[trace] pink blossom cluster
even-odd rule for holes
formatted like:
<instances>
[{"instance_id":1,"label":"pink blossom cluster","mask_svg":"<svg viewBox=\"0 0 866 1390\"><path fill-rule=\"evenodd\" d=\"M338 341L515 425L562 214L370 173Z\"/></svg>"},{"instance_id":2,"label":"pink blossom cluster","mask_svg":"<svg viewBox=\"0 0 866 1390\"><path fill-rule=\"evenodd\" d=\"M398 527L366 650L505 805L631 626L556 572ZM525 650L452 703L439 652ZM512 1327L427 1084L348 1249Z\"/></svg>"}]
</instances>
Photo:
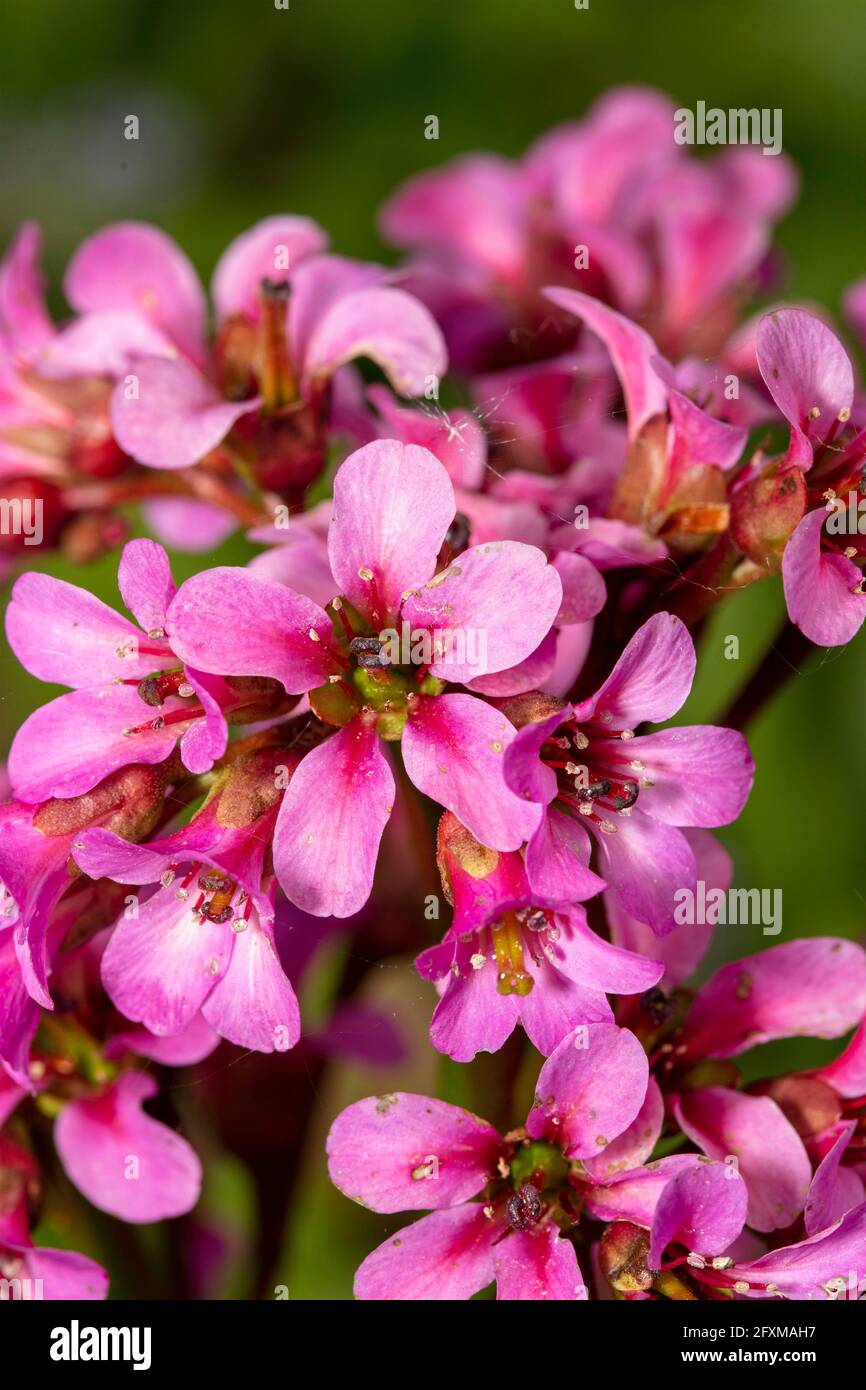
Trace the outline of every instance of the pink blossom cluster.
<instances>
[{"instance_id":1,"label":"pink blossom cluster","mask_svg":"<svg viewBox=\"0 0 866 1390\"><path fill-rule=\"evenodd\" d=\"M322 1020L307 1014L309 964L324 942L371 966L413 955L432 1045L498 1125L448 1101L394 1090L329 1115L328 1172L339 1190L376 1213L428 1212L387 1236L357 1270L359 1299L464 1299L494 1285L501 1300L858 1298L866 1278L866 950L833 935L784 940L688 985L712 945L713 925L681 922L676 904L701 886L728 892L734 865L712 830L736 821L751 791L755 764L740 728L674 722L693 688L698 628L726 594L780 573L792 631L804 647L846 644L866 617L859 499L866 498L866 409L849 354L824 318L776 299L772 228L797 191L793 166L743 147L700 161L674 140L673 103L654 91L621 88L512 162L481 154L414 177L383 208L381 230L408 258L392 269L331 252L325 232L305 216L274 215L237 237L218 260L208 300L186 255L157 227L127 222L98 231L75 252L62 283L70 314L55 324L42 299L36 227L24 226L0 266L0 484L7 515L39 513L44 549L83 563L119 545L117 607L36 567L19 534L3 535L8 645L33 678L62 688L20 724L8 750L9 797L0 804L0 1270L6 1280L42 1280L45 1298L105 1298L109 1275L89 1257L33 1243L39 1189L70 1182L91 1205L126 1223L195 1218L208 1153L242 1129L266 1224L263 1105L291 1107L291 1054L320 1069L334 1054L393 1069L409 1044L357 990L365 970L348 969ZM177 1068L203 1076L232 1062L260 1053L287 1088L260 1098L213 1087L211 1129L185 1111ZM839 1040L835 1061L756 1080L733 1059L760 1043L803 1037ZM240 527L247 564L215 564L213 552ZM866 281L846 301L854 329L866 337ZM199 567L178 585L167 550L193 552ZM531 1104L520 1106L518 1078L531 1074Z\"/></svg>"}]
</instances>

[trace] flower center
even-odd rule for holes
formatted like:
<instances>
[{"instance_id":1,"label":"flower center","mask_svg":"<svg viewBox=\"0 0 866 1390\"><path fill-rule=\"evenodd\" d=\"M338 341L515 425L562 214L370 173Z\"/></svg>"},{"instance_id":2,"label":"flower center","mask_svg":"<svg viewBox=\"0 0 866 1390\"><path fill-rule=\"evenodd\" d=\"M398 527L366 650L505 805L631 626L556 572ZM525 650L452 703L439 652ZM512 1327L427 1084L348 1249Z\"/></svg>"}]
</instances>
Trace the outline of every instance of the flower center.
<instances>
[{"instance_id":1,"label":"flower center","mask_svg":"<svg viewBox=\"0 0 866 1390\"><path fill-rule=\"evenodd\" d=\"M607 742L618 738L626 743L634 737L632 730L612 731L603 735L607 743L602 750L598 739L583 733L574 722L561 726L556 735L547 740L542 751L543 762L554 770L557 778L557 800L569 810L593 822L597 829L605 833L615 833L617 828L610 815L629 815L642 787L652 786L651 781L644 776L645 768L641 760L616 753Z\"/></svg>"}]
</instances>

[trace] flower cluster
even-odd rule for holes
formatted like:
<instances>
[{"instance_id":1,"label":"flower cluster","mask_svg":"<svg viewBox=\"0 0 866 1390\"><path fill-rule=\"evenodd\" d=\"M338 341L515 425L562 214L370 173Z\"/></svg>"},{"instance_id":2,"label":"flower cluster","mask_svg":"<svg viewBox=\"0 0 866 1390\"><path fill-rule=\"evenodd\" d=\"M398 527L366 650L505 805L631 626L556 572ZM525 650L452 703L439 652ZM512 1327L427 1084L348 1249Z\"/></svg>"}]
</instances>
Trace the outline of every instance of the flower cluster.
<instances>
[{"instance_id":1,"label":"flower cluster","mask_svg":"<svg viewBox=\"0 0 866 1390\"><path fill-rule=\"evenodd\" d=\"M711 947L712 923L684 923L677 905L707 888L728 893L734 868L712 831L738 819L756 771L741 728L673 723L693 688L699 625L725 594L780 572L792 631L804 646L847 643L866 617L860 501L866 498L866 421L850 358L834 331L809 311L779 304L740 322L744 305L773 289L772 224L795 195L792 166L745 148L697 161L674 138L673 104L656 92L623 88L540 140L518 163L480 155L414 178L386 203L381 228L409 259L391 270L333 254L322 229L304 216L272 216L236 238L217 262L208 302L188 258L156 227L128 222L98 231L74 254L62 285L71 314L55 324L41 297L38 230L24 226L0 266L0 471L8 644L31 676L59 688L17 729L8 751L8 798L0 804L0 1192L0 1274L22 1296L105 1298L108 1274L89 1257L34 1244L30 1223L40 1195L69 1180L90 1204L128 1223L184 1218L190 1235L186 1287L206 1289L215 1232L191 1214L209 1177L198 1156L226 1146L250 1165L262 1224L257 1288L266 1289L290 1183L275 1196L275 1155L297 1170L312 1074L336 1054L394 1068L408 1041L358 990L371 966L415 956L413 995L429 1013L429 1041L501 1126L445 1100L395 1091L353 1103L333 1120L326 1151L333 1183L375 1213L428 1212L365 1258L354 1286L359 1299L463 1299L495 1284L499 1299L858 1298L866 1276L866 950L834 936L787 940L720 968L699 988L687 983ZM120 545L116 585L127 616L82 587L25 567L37 529L44 548L83 563ZM758 1043L803 1036L843 1040L829 1065L756 1079L731 1060ZM317 1020L306 988L312 960L336 938L345 968ZM188 1104L171 1068L195 1068L219 1048L253 1080L234 1089L221 1062L196 1073L209 1105ZM165 547L199 555L199 567L178 585ZM241 527L233 553L247 563L212 564L212 551ZM864 287L853 287L849 314L863 328Z\"/></svg>"}]
</instances>

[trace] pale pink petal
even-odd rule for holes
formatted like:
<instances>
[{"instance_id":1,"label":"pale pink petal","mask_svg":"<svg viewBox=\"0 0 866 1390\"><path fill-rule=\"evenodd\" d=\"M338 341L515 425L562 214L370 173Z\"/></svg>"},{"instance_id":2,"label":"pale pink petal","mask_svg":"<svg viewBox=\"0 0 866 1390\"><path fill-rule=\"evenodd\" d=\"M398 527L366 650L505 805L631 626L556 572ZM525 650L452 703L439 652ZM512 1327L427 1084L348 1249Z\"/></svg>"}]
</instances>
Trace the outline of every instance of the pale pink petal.
<instances>
[{"instance_id":1,"label":"pale pink petal","mask_svg":"<svg viewBox=\"0 0 866 1390\"><path fill-rule=\"evenodd\" d=\"M541 816L539 805L521 800L506 784L503 772L503 753L517 732L502 713L473 696L462 694L448 694L437 697L416 697L412 702L401 745L406 771L417 788L454 813L480 842L500 851L517 849L535 831Z\"/></svg>"},{"instance_id":2,"label":"pale pink petal","mask_svg":"<svg viewBox=\"0 0 866 1390\"><path fill-rule=\"evenodd\" d=\"M579 1268L574 1247L567 1239L561 1237L557 1226L553 1224L537 1230L511 1233L496 1247L495 1264L497 1300L516 1301L587 1301L588 1293Z\"/></svg>"},{"instance_id":3,"label":"pale pink petal","mask_svg":"<svg viewBox=\"0 0 866 1390\"><path fill-rule=\"evenodd\" d=\"M542 550L515 541L502 541L468 549L403 603L402 615L414 631L425 629L432 633L432 673L455 684L494 672L504 672L531 655L549 632L562 603L562 581Z\"/></svg>"},{"instance_id":4,"label":"pale pink petal","mask_svg":"<svg viewBox=\"0 0 866 1390\"><path fill-rule=\"evenodd\" d=\"M312 253L324 251L327 245L327 235L316 223L307 217L292 215L274 215L260 221L233 240L222 254L214 271L211 288L212 297L218 318L223 320L233 314L242 314L254 322L259 318L261 281L265 279L278 282L288 280L299 262Z\"/></svg>"},{"instance_id":5,"label":"pale pink petal","mask_svg":"<svg viewBox=\"0 0 866 1390\"><path fill-rule=\"evenodd\" d=\"M225 401L198 368L184 358L145 357L135 362L130 378L119 381L111 397L110 414L113 433L120 447L138 461L156 468L176 469L192 465L220 444L237 420L260 407L260 397L234 402Z\"/></svg>"},{"instance_id":6,"label":"pale pink petal","mask_svg":"<svg viewBox=\"0 0 866 1390\"><path fill-rule=\"evenodd\" d=\"M104 1051L106 1058L117 1058L130 1051L164 1065L181 1067L194 1065L208 1057L220 1043L220 1038L199 1012L181 1034L158 1036L143 1028L135 1028L116 1034L107 1041Z\"/></svg>"},{"instance_id":7,"label":"pale pink petal","mask_svg":"<svg viewBox=\"0 0 866 1390\"><path fill-rule=\"evenodd\" d=\"M652 784L640 792L639 803L642 810L670 825L712 827L730 823L738 816L748 797L754 777L754 762L745 739L738 731L711 726L687 726L669 729L637 738L629 744L629 752L646 766L645 777ZM594 745L600 757L618 752L615 741L600 740Z\"/></svg>"},{"instance_id":8,"label":"pale pink petal","mask_svg":"<svg viewBox=\"0 0 866 1390\"><path fill-rule=\"evenodd\" d=\"M300 1019L298 1003L295 993L281 966L274 943L272 930L252 919L245 930L236 934L228 967L202 1005L203 1018L222 1036L239 1047L265 1053L286 1051L295 1046L300 1036Z\"/></svg>"},{"instance_id":9,"label":"pale pink petal","mask_svg":"<svg viewBox=\"0 0 866 1390\"><path fill-rule=\"evenodd\" d=\"M142 1112L142 1102L156 1095L157 1086L152 1077L136 1072L124 1072L106 1093L93 1100L71 1100L59 1114L54 1131L56 1149L67 1175L94 1206L124 1220L137 1223L161 1220L186 1213L197 1203L201 1184L201 1165L195 1153L184 1138Z\"/></svg>"},{"instance_id":10,"label":"pale pink petal","mask_svg":"<svg viewBox=\"0 0 866 1390\"><path fill-rule=\"evenodd\" d=\"M565 625L583 623L594 617L603 608L606 598L606 591L603 578L594 565L583 555L562 551L553 558L552 563L560 577L563 589L562 604L557 617L557 625Z\"/></svg>"},{"instance_id":11,"label":"pale pink petal","mask_svg":"<svg viewBox=\"0 0 866 1390\"><path fill-rule=\"evenodd\" d=\"M170 548L189 553L211 553L237 529L237 521L230 513L213 504L191 498L166 496L151 498L143 503L141 509L148 528Z\"/></svg>"},{"instance_id":12,"label":"pale pink petal","mask_svg":"<svg viewBox=\"0 0 866 1390\"><path fill-rule=\"evenodd\" d=\"M675 1104L677 1122L687 1135L711 1158L722 1161L733 1159L749 1191L748 1224L758 1231L765 1232L788 1227L803 1211L811 1179L811 1164L801 1139L775 1102L768 1097L750 1095L720 1087L711 1087L683 1093Z\"/></svg>"},{"instance_id":13,"label":"pale pink petal","mask_svg":"<svg viewBox=\"0 0 866 1390\"><path fill-rule=\"evenodd\" d=\"M667 1246L673 1242L704 1256L722 1255L739 1235L745 1222L748 1195L746 1186L739 1174L731 1168L717 1163L699 1163L674 1176L661 1193L653 1218L648 1264L651 1269L660 1269Z\"/></svg>"},{"instance_id":14,"label":"pale pink petal","mask_svg":"<svg viewBox=\"0 0 866 1390\"><path fill-rule=\"evenodd\" d=\"M454 490L443 466L426 449L391 441L375 441L352 454L339 469L334 480L334 508L328 541L329 560L339 591L381 627L397 615L403 593L414 585L424 583L433 573L441 544L455 514Z\"/></svg>"},{"instance_id":15,"label":"pale pink petal","mask_svg":"<svg viewBox=\"0 0 866 1390\"><path fill-rule=\"evenodd\" d=\"M217 567L194 576L182 584L170 607L167 626L173 649L182 660L197 669L225 675L270 676L281 681L289 693L302 693L326 682L340 668L327 647L333 633L328 615L311 599L236 567Z\"/></svg>"},{"instance_id":16,"label":"pale pink petal","mask_svg":"<svg viewBox=\"0 0 866 1390\"><path fill-rule=\"evenodd\" d=\"M840 412L850 412L853 403L854 381L851 360L837 336L817 317L800 309L780 308L761 318L756 337L757 363L769 392L791 427L790 459L806 469L812 465L812 441L820 442L828 434Z\"/></svg>"},{"instance_id":17,"label":"pale pink petal","mask_svg":"<svg viewBox=\"0 0 866 1390\"><path fill-rule=\"evenodd\" d=\"M857 1024L866 1010L866 952L857 944L840 938L818 937L790 941L724 966L701 988L684 1025L683 1040L692 1056L729 1057L760 1043L792 1036L838 1037Z\"/></svg>"},{"instance_id":18,"label":"pale pink petal","mask_svg":"<svg viewBox=\"0 0 866 1390\"><path fill-rule=\"evenodd\" d=\"M355 1277L354 1291L357 1299L368 1301L457 1301L468 1299L492 1282L494 1277L494 1244L503 1229L498 1222L487 1217L481 1204L469 1203L462 1206L435 1211L404 1228L377 1248L364 1260Z\"/></svg>"},{"instance_id":19,"label":"pale pink petal","mask_svg":"<svg viewBox=\"0 0 866 1390\"><path fill-rule=\"evenodd\" d=\"M274 862L277 878L292 903L315 916L347 917L362 908L370 893L381 837L393 809L395 794L394 776L381 750L375 728L358 717L333 736L306 754L293 776L281 806L274 835Z\"/></svg>"},{"instance_id":20,"label":"pale pink petal","mask_svg":"<svg viewBox=\"0 0 866 1390\"><path fill-rule=\"evenodd\" d=\"M798 524L785 549L782 560L782 572L785 597L790 618L812 642L824 647L844 645L857 634L866 616L866 594L859 592L862 571L845 555L822 548L823 527L828 515L823 506L807 513Z\"/></svg>"},{"instance_id":21,"label":"pale pink petal","mask_svg":"<svg viewBox=\"0 0 866 1390\"><path fill-rule=\"evenodd\" d=\"M683 831L657 821L636 807L628 820L618 820L615 833L598 834L600 868L621 910L649 926L656 935L663 936L677 926L676 911L679 893L685 889L695 890L696 868L693 850Z\"/></svg>"},{"instance_id":22,"label":"pale pink petal","mask_svg":"<svg viewBox=\"0 0 866 1390\"><path fill-rule=\"evenodd\" d=\"M28 221L19 228L0 265L0 334L13 352L28 359L50 344L55 331L45 306L43 285L39 267L41 233L37 224Z\"/></svg>"},{"instance_id":23,"label":"pale pink petal","mask_svg":"<svg viewBox=\"0 0 866 1390\"><path fill-rule=\"evenodd\" d=\"M566 1157L573 1159L596 1156L634 1120L644 1102L648 1081L648 1066L645 1052L633 1034L608 1023L586 1024L563 1040L541 1069L536 1086L536 1100L525 1125L532 1138L545 1138L561 1146Z\"/></svg>"},{"instance_id":24,"label":"pale pink petal","mask_svg":"<svg viewBox=\"0 0 866 1390\"><path fill-rule=\"evenodd\" d=\"M432 380L435 384L447 369L447 352L441 331L427 308L411 295L400 289L378 286L353 291L342 296L320 317L307 343L303 361L303 373L306 383L332 376L338 367L359 357L369 358L381 368L394 388L405 396L421 396Z\"/></svg>"},{"instance_id":25,"label":"pale pink petal","mask_svg":"<svg viewBox=\"0 0 866 1390\"><path fill-rule=\"evenodd\" d=\"M458 1205L482 1190L495 1168L502 1144L495 1128L460 1107L427 1097L401 1092L364 1099L348 1107L336 1118L327 1140L328 1166L332 1182L347 1196L374 1211L386 1213L408 1210L426 1210Z\"/></svg>"},{"instance_id":26,"label":"pale pink petal","mask_svg":"<svg viewBox=\"0 0 866 1390\"><path fill-rule=\"evenodd\" d=\"M64 291L69 302L79 313L123 309L134 310L163 330L183 351L196 361L201 357L205 332L206 307L204 294L194 269L180 248L159 228L141 222L125 222L106 227L84 241L73 256L64 279Z\"/></svg>"},{"instance_id":27,"label":"pale pink petal","mask_svg":"<svg viewBox=\"0 0 866 1390\"><path fill-rule=\"evenodd\" d=\"M154 324L135 312L123 310L108 310L103 312L89 313L65 326L42 352L37 365L41 374L51 378L105 376L116 379L135 369L135 362L144 357L177 357L177 349L171 339Z\"/></svg>"}]
</instances>

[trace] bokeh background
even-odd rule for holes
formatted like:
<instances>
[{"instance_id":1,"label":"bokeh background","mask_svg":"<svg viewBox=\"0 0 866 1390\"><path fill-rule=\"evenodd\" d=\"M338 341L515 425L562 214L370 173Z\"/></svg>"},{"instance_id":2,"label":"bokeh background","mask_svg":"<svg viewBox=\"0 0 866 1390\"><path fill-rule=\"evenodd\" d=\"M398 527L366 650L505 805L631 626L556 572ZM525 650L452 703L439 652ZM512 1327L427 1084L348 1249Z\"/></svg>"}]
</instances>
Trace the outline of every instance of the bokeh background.
<instances>
[{"instance_id":1,"label":"bokeh background","mask_svg":"<svg viewBox=\"0 0 866 1390\"><path fill-rule=\"evenodd\" d=\"M787 298L820 302L835 314L845 285L866 272L862 166L866 110L866 33L860 0L700 0L591 0L587 11L563 0L291 0L286 11L265 0L4 0L0 65L0 222L4 242L24 217L42 222L53 307L63 311L58 286L66 260L80 238L107 221L136 216L159 223L183 244L206 280L227 240L272 211L308 213L330 230L335 250L358 257L389 257L376 232L376 208L398 181L417 170L479 147L517 156L546 126L578 115L610 84L639 81L663 88L685 104L782 108L784 146L804 178L799 203L777 235L787 268ZM768 939L755 927L718 929L714 961L801 935L833 932L864 939L866 880L856 797L866 773L863 727L866 636L844 650L817 653L749 729L759 768L754 794L739 823L723 835L735 857L738 885L783 889L783 932ZM348 1299L355 1264L392 1227L333 1193L324 1178L323 1139L337 1108L368 1092L438 1084L424 1032L432 1001L405 961L379 970L369 989L406 1031L413 1054L401 1068L373 1073L348 1063L310 1080L316 1106L292 1220L284 1235L278 1275L292 1297ZM718 717L771 642L784 612L779 586L769 581L726 603L703 634L697 685L682 718L690 723ZM249 1178L241 1164L213 1157L207 1206L234 1256L220 1294L241 1297L252 1210ZM151 1249L147 1231L120 1252L100 1221L74 1230L60 1209L48 1234L102 1257L115 1275L115 1294L141 1288L134 1271ZM49 694L2 649L2 753L19 720ZM807 1041L764 1048L752 1067L812 1063L833 1049ZM110 558L74 575L58 561L34 561L113 600L115 561ZM335 964L326 957L312 979L307 1006L313 1011ZM140 140L123 139L123 117L139 115ZM244 541L222 548L219 562L245 559ZM725 660L724 638L739 637L740 660ZM424 139L424 120L439 116L439 141ZM278 1083L262 1095L262 1106L281 1105ZM202 562L178 556L178 578ZM438 1078L447 1091L459 1090L459 1077ZM152 1292L166 1293L157 1270Z\"/></svg>"}]
</instances>

